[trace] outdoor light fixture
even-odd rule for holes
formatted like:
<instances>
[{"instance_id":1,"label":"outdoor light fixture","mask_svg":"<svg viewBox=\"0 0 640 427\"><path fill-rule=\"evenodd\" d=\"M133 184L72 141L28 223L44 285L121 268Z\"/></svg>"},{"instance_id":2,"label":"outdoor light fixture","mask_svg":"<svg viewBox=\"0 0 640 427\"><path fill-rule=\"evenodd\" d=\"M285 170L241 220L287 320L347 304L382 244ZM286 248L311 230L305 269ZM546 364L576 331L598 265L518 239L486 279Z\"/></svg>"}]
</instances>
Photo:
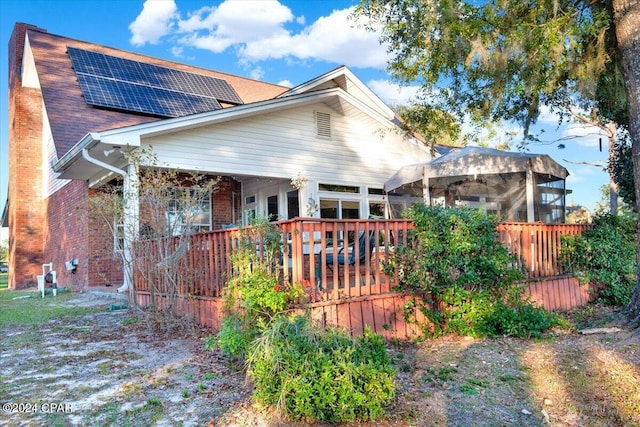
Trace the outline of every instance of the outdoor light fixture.
<instances>
[{"instance_id":1,"label":"outdoor light fixture","mask_svg":"<svg viewBox=\"0 0 640 427\"><path fill-rule=\"evenodd\" d=\"M112 148L103 150L105 157L107 157L112 153L116 151L122 150L120 146L112 146Z\"/></svg>"},{"instance_id":2,"label":"outdoor light fixture","mask_svg":"<svg viewBox=\"0 0 640 427\"><path fill-rule=\"evenodd\" d=\"M66 261L65 263L65 267L67 271L70 271L73 275L76 272L79 261L78 259L74 257L70 261Z\"/></svg>"}]
</instances>

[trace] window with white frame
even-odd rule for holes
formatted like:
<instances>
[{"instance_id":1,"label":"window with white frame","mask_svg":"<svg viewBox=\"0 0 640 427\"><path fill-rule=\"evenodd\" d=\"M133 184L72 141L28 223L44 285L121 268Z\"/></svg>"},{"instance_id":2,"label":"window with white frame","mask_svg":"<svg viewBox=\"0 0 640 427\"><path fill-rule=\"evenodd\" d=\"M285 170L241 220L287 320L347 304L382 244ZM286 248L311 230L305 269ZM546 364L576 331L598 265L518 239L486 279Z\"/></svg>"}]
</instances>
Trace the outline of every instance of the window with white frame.
<instances>
[{"instance_id":1,"label":"window with white frame","mask_svg":"<svg viewBox=\"0 0 640 427\"><path fill-rule=\"evenodd\" d=\"M187 187L171 188L171 190L168 207L165 213L166 219L166 223L169 234L174 235L183 234L188 231L192 233L210 231L212 227L211 214L211 197L210 190L200 191Z\"/></svg>"}]
</instances>

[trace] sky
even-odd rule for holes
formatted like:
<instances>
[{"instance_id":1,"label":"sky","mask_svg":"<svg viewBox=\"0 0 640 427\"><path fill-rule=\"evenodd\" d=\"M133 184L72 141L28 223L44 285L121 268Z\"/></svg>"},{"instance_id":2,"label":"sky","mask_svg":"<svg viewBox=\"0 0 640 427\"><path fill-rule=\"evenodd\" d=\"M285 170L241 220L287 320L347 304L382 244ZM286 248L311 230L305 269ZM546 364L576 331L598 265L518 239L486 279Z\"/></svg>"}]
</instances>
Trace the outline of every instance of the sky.
<instances>
[{"instance_id":1,"label":"sky","mask_svg":"<svg viewBox=\"0 0 640 427\"><path fill-rule=\"evenodd\" d=\"M391 106L405 104L417 91L417 86L399 86L385 71L390 55L385 47L379 43L377 34L363 29L350 16L356 0L123 0L0 0L0 128L0 213L5 206L8 184L8 106L8 44L14 24L18 22L33 24L51 33L133 52L289 86L298 85L342 65L346 66L384 101ZM602 136L603 148L600 152L598 130L575 126L558 126L558 117L544 110L531 132L543 135L548 144L527 145L529 152L549 155L568 170L567 188L572 190L566 204L582 205L592 210L601 197L600 187L608 183L608 175L600 168L589 164L606 164L608 148L606 138ZM494 140L483 140L489 146L503 141L506 133L518 132L518 125L506 124ZM567 148L557 149L560 142ZM568 136L582 136L563 140Z\"/></svg>"}]
</instances>

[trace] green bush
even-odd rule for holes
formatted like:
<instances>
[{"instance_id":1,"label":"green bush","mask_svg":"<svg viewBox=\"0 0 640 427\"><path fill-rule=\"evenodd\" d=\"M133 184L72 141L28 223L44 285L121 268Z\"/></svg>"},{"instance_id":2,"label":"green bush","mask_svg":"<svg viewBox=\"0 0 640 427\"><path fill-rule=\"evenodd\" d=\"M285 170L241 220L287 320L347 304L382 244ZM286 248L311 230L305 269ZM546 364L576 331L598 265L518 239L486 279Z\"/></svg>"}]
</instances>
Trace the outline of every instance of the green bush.
<instances>
[{"instance_id":1,"label":"green bush","mask_svg":"<svg viewBox=\"0 0 640 427\"><path fill-rule=\"evenodd\" d=\"M235 359L243 359L251 342L267 327L274 317L288 311L293 303L306 293L300 284L280 283L274 261L280 248L281 236L275 227L266 220L256 219L250 228L243 229L233 242L236 247L231 259L233 275L224 290L226 316L222 320L221 328L216 338L206 339L206 347L210 349L219 347L224 354ZM262 241L264 253L262 259L258 255L255 244Z\"/></svg>"},{"instance_id":2,"label":"green bush","mask_svg":"<svg viewBox=\"0 0 640 427\"><path fill-rule=\"evenodd\" d=\"M499 241L496 235L497 219L478 210L466 208L448 208L414 205L407 213L416 226L411 235L411 244L403 248L397 248L393 258L385 267L391 270L397 268L402 272L399 289L413 293L423 301L420 308L430 322L425 329L426 335L440 335L450 333L475 336L500 335L532 336L539 334L553 325L553 321L544 310L535 307L522 298L523 288L516 283L524 279L524 274L517 261Z\"/></svg>"},{"instance_id":3,"label":"green bush","mask_svg":"<svg viewBox=\"0 0 640 427\"><path fill-rule=\"evenodd\" d=\"M624 306L629 302L636 282L636 231L635 218L631 215L619 215L603 214L595 217L593 227L587 230L580 236L564 236L562 240L562 257L565 267L583 283L591 283L595 285L598 300L606 304L617 306Z\"/></svg>"},{"instance_id":4,"label":"green bush","mask_svg":"<svg viewBox=\"0 0 640 427\"><path fill-rule=\"evenodd\" d=\"M290 319L283 316L277 318L253 344L247 358L248 376L256 385L254 399L260 403L277 406L283 415L295 420L309 419L336 422L359 420L374 420L383 416L383 406L391 402L395 391L394 379L395 373L387 356L385 344L379 335L366 331L363 336L353 340L340 330L315 328L309 325L307 317L299 316Z\"/></svg>"},{"instance_id":5,"label":"green bush","mask_svg":"<svg viewBox=\"0 0 640 427\"><path fill-rule=\"evenodd\" d=\"M498 301L491 305L483 317L479 328L488 336L511 336L527 338L537 338L541 336L543 332L561 324L561 319L556 315L525 301L508 304L502 301Z\"/></svg>"}]
</instances>

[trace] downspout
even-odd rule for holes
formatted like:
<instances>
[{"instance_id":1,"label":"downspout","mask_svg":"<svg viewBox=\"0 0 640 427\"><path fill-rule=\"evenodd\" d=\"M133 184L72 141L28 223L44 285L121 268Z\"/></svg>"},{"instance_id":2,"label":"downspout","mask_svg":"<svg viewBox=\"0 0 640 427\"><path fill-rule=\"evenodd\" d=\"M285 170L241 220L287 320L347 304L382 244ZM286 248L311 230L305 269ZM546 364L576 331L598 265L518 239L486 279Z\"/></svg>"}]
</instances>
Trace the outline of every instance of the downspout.
<instances>
[{"instance_id":1,"label":"downspout","mask_svg":"<svg viewBox=\"0 0 640 427\"><path fill-rule=\"evenodd\" d=\"M115 173L121 175L126 182L128 178L128 173L107 163L94 158L90 156L87 148L83 148L81 153L83 158L90 163ZM129 287L130 277L127 271L125 271L124 281L123 285L117 288L117 293L122 293L128 291ZM130 255L127 252L124 257L128 260ZM124 269L130 268L127 262ZM128 252L130 250L125 246L124 250Z\"/></svg>"},{"instance_id":2,"label":"downspout","mask_svg":"<svg viewBox=\"0 0 640 427\"><path fill-rule=\"evenodd\" d=\"M94 158L89 155L88 149L83 148L81 153L83 158L89 162L103 168L118 174L125 178L129 175L124 171L111 165Z\"/></svg>"}]
</instances>

